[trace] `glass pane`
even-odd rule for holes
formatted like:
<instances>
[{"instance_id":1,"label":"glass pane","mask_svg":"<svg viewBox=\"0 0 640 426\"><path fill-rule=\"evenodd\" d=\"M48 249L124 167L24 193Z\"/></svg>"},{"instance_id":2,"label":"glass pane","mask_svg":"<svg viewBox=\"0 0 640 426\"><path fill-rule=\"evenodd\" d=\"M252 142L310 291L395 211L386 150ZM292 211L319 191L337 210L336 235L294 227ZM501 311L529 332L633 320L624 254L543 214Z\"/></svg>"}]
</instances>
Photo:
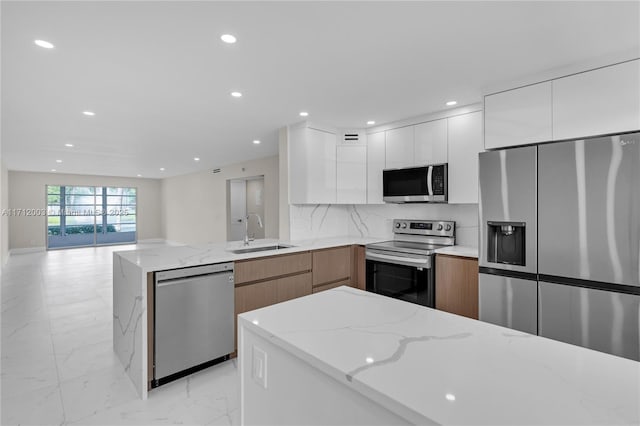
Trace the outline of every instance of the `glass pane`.
<instances>
[{"instance_id":1,"label":"glass pane","mask_svg":"<svg viewBox=\"0 0 640 426\"><path fill-rule=\"evenodd\" d=\"M136 222L136 216L134 215L123 215L121 216L107 216L107 223L110 224L127 223L131 224Z\"/></svg>"},{"instance_id":2,"label":"glass pane","mask_svg":"<svg viewBox=\"0 0 640 426\"><path fill-rule=\"evenodd\" d=\"M107 204L110 205L135 205L136 203L136 197L134 196L107 196Z\"/></svg>"},{"instance_id":3,"label":"glass pane","mask_svg":"<svg viewBox=\"0 0 640 426\"><path fill-rule=\"evenodd\" d=\"M93 225L94 221L94 217L92 216L66 216L66 224L67 226L78 225Z\"/></svg>"},{"instance_id":4,"label":"glass pane","mask_svg":"<svg viewBox=\"0 0 640 426\"><path fill-rule=\"evenodd\" d=\"M58 216L49 216L47 219L47 225L48 235L60 235L60 217Z\"/></svg>"},{"instance_id":5,"label":"glass pane","mask_svg":"<svg viewBox=\"0 0 640 426\"><path fill-rule=\"evenodd\" d=\"M65 197L65 201L68 206L75 205L91 205L91 207L94 203L94 196L92 195L85 196L83 195L68 195Z\"/></svg>"},{"instance_id":6,"label":"glass pane","mask_svg":"<svg viewBox=\"0 0 640 426\"><path fill-rule=\"evenodd\" d=\"M47 194L60 194L60 186L49 186L48 184L47 189Z\"/></svg>"},{"instance_id":7,"label":"glass pane","mask_svg":"<svg viewBox=\"0 0 640 426\"><path fill-rule=\"evenodd\" d=\"M103 188L101 187L96 187L95 190L96 195L101 195L102 193Z\"/></svg>"},{"instance_id":8,"label":"glass pane","mask_svg":"<svg viewBox=\"0 0 640 426\"><path fill-rule=\"evenodd\" d=\"M47 210L47 214L50 216L56 216L60 215L60 206L58 205L49 205Z\"/></svg>"},{"instance_id":9,"label":"glass pane","mask_svg":"<svg viewBox=\"0 0 640 426\"><path fill-rule=\"evenodd\" d=\"M71 194L82 195L93 195L95 192L95 188L93 187L70 186L65 186L65 191L67 195Z\"/></svg>"},{"instance_id":10,"label":"glass pane","mask_svg":"<svg viewBox=\"0 0 640 426\"><path fill-rule=\"evenodd\" d=\"M71 226L66 226L65 228L65 232L67 235L78 234L93 234L94 232L94 226L92 225L75 225Z\"/></svg>"},{"instance_id":11,"label":"glass pane","mask_svg":"<svg viewBox=\"0 0 640 426\"><path fill-rule=\"evenodd\" d=\"M47 197L47 201L49 205L56 204L60 204L60 195L48 195Z\"/></svg>"},{"instance_id":12,"label":"glass pane","mask_svg":"<svg viewBox=\"0 0 640 426\"><path fill-rule=\"evenodd\" d=\"M129 188L111 187L107 187L107 195L118 195L135 196L136 194L136 188Z\"/></svg>"}]
</instances>

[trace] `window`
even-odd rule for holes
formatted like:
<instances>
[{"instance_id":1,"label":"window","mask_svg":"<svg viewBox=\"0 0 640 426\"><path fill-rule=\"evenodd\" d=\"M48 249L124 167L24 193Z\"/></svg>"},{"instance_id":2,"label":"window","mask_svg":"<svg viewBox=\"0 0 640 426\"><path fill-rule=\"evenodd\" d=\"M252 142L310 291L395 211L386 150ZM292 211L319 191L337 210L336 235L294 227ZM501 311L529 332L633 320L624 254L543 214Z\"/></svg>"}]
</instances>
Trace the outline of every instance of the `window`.
<instances>
[{"instance_id":1,"label":"window","mask_svg":"<svg viewBox=\"0 0 640 426\"><path fill-rule=\"evenodd\" d=\"M47 226L48 236L47 240L48 248L59 248L136 242L137 193L136 188L121 187L63 186L47 185Z\"/></svg>"}]
</instances>

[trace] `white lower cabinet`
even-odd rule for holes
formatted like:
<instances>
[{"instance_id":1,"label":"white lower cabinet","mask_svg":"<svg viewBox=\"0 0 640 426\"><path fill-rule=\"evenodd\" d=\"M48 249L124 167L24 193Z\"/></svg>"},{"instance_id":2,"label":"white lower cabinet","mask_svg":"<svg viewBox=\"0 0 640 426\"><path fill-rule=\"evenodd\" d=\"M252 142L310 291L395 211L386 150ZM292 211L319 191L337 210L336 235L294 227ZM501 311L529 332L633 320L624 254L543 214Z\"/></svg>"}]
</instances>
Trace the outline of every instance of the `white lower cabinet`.
<instances>
[{"instance_id":1,"label":"white lower cabinet","mask_svg":"<svg viewBox=\"0 0 640 426\"><path fill-rule=\"evenodd\" d=\"M640 60L635 60L561 78L553 81L553 139L558 140L640 130Z\"/></svg>"},{"instance_id":2,"label":"white lower cabinet","mask_svg":"<svg viewBox=\"0 0 640 426\"><path fill-rule=\"evenodd\" d=\"M289 127L289 154L290 188L289 199L291 204L334 204L336 200L336 134L331 132L301 125Z\"/></svg>"},{"instance_id":3,"label":"white lower cabinet","mask_svg":"<svg viewBox=\"0 0 640 426\"><path fill-rule=\"evenodd\" d=\"M336 202L339 204L366 204L367 200L367 149L366 145L339 145L337 148L337 195Z\"/></svg>"},{"instance_id":4,"label":"white lower cabinet","mask_svg":"<svg viewBox=\"0 0 640 426\"><path fill-rule=\"evenodd\" d=\"M478 203L478 154L483 151L483 113L479 111L448 118L448 203L455 204Z\"/></svg>"},{"instance_id":5,"label":"white lower cabinet","mask_svg":"<svg viewBox=\"0 0 640 426\"><path fill-rule=\"evenodd\" d=\"M382 177L385 166L385 132L374 133L367 136L367 200L367 204L383 204L383 196Z\"/></svg>"}]
</instances>

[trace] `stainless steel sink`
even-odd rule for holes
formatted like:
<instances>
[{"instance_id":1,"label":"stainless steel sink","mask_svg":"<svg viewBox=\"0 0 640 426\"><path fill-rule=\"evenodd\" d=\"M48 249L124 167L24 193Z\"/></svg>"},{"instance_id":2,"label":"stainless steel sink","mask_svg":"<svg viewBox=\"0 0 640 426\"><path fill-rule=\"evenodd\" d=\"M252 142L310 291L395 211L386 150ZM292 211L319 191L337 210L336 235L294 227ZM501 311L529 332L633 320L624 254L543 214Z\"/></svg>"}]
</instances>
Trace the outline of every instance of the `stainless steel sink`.
<instances>
[{"instance_id":1,"label":"stainless steel sink","mask_svg":"<svg viewBox=\"0 0 640 426\"><path fill-rule=\"evenodd\" d=\"M296 246L281 244L277 244L273 245L256 247L250 247L239 249L233 250L229 250L235 254L240 254L256 252L275 250L290 248Z\"/></svg>"}]
</instances>

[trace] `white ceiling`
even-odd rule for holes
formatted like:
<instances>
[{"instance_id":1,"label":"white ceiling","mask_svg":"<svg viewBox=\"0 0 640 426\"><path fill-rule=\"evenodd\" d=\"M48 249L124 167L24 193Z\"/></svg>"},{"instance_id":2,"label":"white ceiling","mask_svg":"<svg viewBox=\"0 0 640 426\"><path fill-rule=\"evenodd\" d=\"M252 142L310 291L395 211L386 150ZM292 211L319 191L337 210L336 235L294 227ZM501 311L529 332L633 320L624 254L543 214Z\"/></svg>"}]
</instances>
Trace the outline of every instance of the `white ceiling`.
<instances>
[{"instance_id":1,"label":"white ceiling","mask_svg":"<svg viewBox=\"0 0 640 426\"><path fill-rule=\"evenodd\" d=\"M297 113L307 109L310 120L342 127L364 127L368 119L379 124L444 109L444 103L454 98L461 105L479 102L486 87L619 51L640 50L640 2L302 2L91 2L2 2L2 157L9 169L124 176L167 177L276 154L278 128L301 120ZM238 43L228 46L218 39L224 33L236 34ZM56 44L52 51L35 46L33 41L40 38ZM229 95L233 89L245 94L238 100ZM96 111L94 118L81 115L84 110Z\"/></svg>"}]
</instances>

